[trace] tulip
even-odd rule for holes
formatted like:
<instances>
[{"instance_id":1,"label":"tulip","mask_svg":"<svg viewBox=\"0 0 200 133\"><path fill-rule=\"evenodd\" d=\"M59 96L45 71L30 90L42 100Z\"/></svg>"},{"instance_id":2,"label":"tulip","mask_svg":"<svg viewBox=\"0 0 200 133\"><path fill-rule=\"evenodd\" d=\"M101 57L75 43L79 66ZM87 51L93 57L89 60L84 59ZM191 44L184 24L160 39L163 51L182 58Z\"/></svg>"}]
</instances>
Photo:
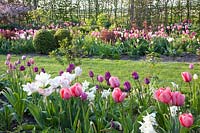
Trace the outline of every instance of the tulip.
<instances>
[{"instance_id":1,"label":"tulip","mask_svg":"<svg viewBox=\"0 0 200 133\"><path fill-rule=\"evenodd\" d=\"M132 75L133 79L137 80L138 78L139 80L139 76L137 72L133 72Z\"/></svg>"},{"instance_id":2,"label":"tulip","mask_svg":"<svg viewBox=\"0 0 200 133\"><path fill-rule=\"evenodd\" d=\"M75 65L73 64L69 64L69 69L70 67L73 71L75 69Z\"/></svg>"},{"instance_id":3,"label":"tulip","mask_svg":"<svg viewBox=\"0 0 200 133\"><path fill-rule=\"evenodd\" d=\"M190 82L192 79L192 75L188 72L182 72L181 74L184 81L186 82Z\"/></svg>"},{"instance_id":4,"label":"tulip","mask_svg":"<svg viewBox=\"0 0 200 133\"><path fill-rule=\"evenodd\" d=\"M24 66L20 66L20 71L24 71L25 69L25 67Z\"/></svg>"},{"instance_id":5,"label":"tulip","mask_svg":"<svg viewBox=\"0 0 200 133\"><path fill-rule=\"evenodd\" d=\"M94 75L93 71L90 70L89 73L89 75L92 79L94 76Z\"/></svg>"},{"instance_id":6,"label":"tulip","mask_svg":"<svg viewBox=\"0 0 200 133\"><path fill-rule=\"evenodd\" d=\"M155 99L166 104L171 104L172 102L172 93L169 87L165 88L167 89L163 88L160 88L154 92L154 95Z\"/></svg>"},{"instance_id":7,"label":"tulip","mask_svg":"<svg viewBox=\"0 0 200 133\"><path fill-rule=\"evenodd\" d=\"M108 81L109 81L109 80L111 76L110 72L106 72L105 75L105 80Z\"/></svg>"},{"instance_id":8,"label":"tulip","mask_svg":"<svg viewBox=\"0 0 200 133\"><path fill-rule=\"evenodd\" d=\"M114 88L119 87L120 86L120 82L118 78L119 77L112 77L114 76L110 77L109 82L111 87Z\"/></svg>"},{"instance_id":9,"label":"tulip","mask_svg":"<svg viewBox=\"0 0 200 133\"><path fill-rule=\"evenodd\" d=\"M150 82L151 81L147 78L145 78L144 81L145 84L149 84Z\"/></svg>"},{"instance_id":10,"label":"tulip","mask_svg":"<svg viewBox=\"0 0 200 133\"><path fill-rule=\"evenodd\" d=\"M177 106L182 106L184 104L185 100L185 95L180 93L181 92L172 92L172 105Z\"/></svg>"},{"instance_id":11,"label":"tulip","mask_svg":"<svg viewBox=\"0 0 200 133\"><path fill-rule=\"evenodd\" d=\"M81 66L80 68L79 66L75 68L75 74L76 76L80 76L82 73L82 71Z\"/></svg>"},{"instance_id":12,"label":"tulip","mask_svg":"<svg viewBox=\"0 0 200 133\"><path fill-rule=\"evenodd\" d=\"M7 59L9 62L11 58L11 54L7 54Z\"/></svg>"},{"instance_id":13,"label":"tulip","mask_svg":"<svg viewBox=\"0 0 200 133\"><path fill-rule=\"evenodd\" d=\"M71 92L72 96L77 97L81 96L81 95L83 91L82 92L82 87L80 83L75 83L74 85L70 87Z\"/></svg>"},{"instance_id":14,"label":"tulip","mask_svg":"<svg viewBox=\"0 0 200 133\"><path fill-rule=\"evenodd\" d=\"M41 72L45 73L45 69L43 68L41 68Z\"/></svg>"},{"instance_id":15,"label":"tulip","mask_svg":"<svg viewBox=\"0 0 200 133\"><path fill-rule=\"evenodd\" d=\"M72 95L71 96L71 91L67 88L63 88L60 90L60 94L61 98L66 100L70 99Z\"/></svg>"},{"instance_id":16,"label":"tulip","mask_svg":"<svg viewBox=\"0 0 200 133\"><path fill-rule=\"evenodd\" d=\"M38 72L38 67L36 65L33 69L34 72Z\"/></svg>"},{"instance_id":17,"label":"tulip","mask_svg":"<svg viewBox=\"0 0 200 133\"><path fill-rule=\"evenodd\" d=\"M22 60L26 60L26 56L24 54L22 57Z\"/></svg>"},{"instance_id":18,"label":"tulip","mask_svg":"<svg viewBox=\"0 0 200 133\"><path fill-rule=\"evenodd\" d=\"M59 77L60 76L65 72L61 70L59 73Z\"/></svg>"},{"instance_id":19,"label":"tulip","mask_svg":"<svg viewBox=\"0 0 200 133\"><path fill-rule=\"evenodd\" d=\"M194 80L197 80L198 79L198 75L196 74L194 74L193 77Z\"/></svg>"},{"instance_id":20,"label":"tulip","mask_svg":"<svg viewBox=\"0 0 200 133\"><path fill-rule=\"evenodd\" d=\"M181 114L179 117L179 121L181 125L187 128L191 127L193 124L193 120L194 122L193 117L191 113L183 113L185 114Z\"/></svg>"},{"instance_id":21,"label":"tulip","mask_svg":"<svg viewBox=\"0 0 200 133\"><path fill-rule=\"evenodd\" d=\"M72 71L72 70L69 66L66 70L66 72L67 72L71 73Z\"/></svg>"},{"instance_id":22,"label":"tulip","mask_svg":"<svg viewBox=\"0 0 200 133\"><path fill-rule=\"evenodd\" d=\"M102 75L98 75L97 78L97 79L99 82L103 82L104 78Z\"/></svg>"},{"instance_id":23,"label":"tulip","mask_svg":"<svg viewBox=\"0 0 200 133\"><path fill-rule=\"evenodd\" d=\"M80 97L82 98L80 99L84 100L82 101L87 100L87 98L88 94L84 92L83 92Z\"/></svg>"},{"instance_id":24,"label":"tulip","mask_svg":"<svg viewBox=\"0 0 200 133\"><path fill-rule=\"evenodd\" d=\"M31 64L28 60L27 65L29 68L31 65Z\"/></svg>"},{"instance_id":25,"label":"tulip","mask_svg":"<svg viewBox=\"0 0 200 133\"><path fill-rule=\"evenodd\" d=\"M194 64L189 64L189 69L193 69L194 68Z\"/></svg>"},{"instance_id":26,"label":"tulip","mask_svg":"<svg viewBox=\"0 0 200 133\"><path fill-rule=\"evenodd\" d=\"M30 62L30 64L34 64L34 59L32 58L30 58L28 62Z\"/></svg>"},{"instance_id":27,"label":"tulip","mask_svg":"<svg viewBox=\"0 0 200 133\"><path fill-rule=\"evenodd\" d=\"M112 91L112 96L113 100L117 103L123 102L126 96L126 93L121 91L120 88L114 88L113 93Z\"/></svg>"},{"instance_id":28,"label":"tulip","mask_svg":"<svg viewBox=\"0 0 200 133\"><path fill-rule=\"evenodd\" d=\"M130 82L126 81L125 83L124 81L124 89L126 92L130 91L131 87L131 86Z\"/></svg>"}]
</instances>

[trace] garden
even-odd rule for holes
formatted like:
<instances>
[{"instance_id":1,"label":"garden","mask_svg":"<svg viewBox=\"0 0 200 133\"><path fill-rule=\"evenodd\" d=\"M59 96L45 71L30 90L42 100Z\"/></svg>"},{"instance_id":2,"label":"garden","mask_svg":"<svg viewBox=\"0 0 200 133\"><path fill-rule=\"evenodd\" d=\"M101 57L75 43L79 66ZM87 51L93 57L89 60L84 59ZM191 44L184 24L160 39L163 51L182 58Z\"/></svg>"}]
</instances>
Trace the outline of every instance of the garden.
<instances>
[{"instance_id":1,"label":"garden","mask_svg":"<svg viewBox=\"0 0 200 133\"><path fill-rule=\"evenodd\" d=\"M82 133L159 133L200 133L200 83L199 79L200 71L200 2L197 0L167 0L163 1L159 0L131 0L127 1L121 0L61 0L57 1L51 0L23 0L19 1L11 0L2 0L0 4L0 117L0 132L42 132L47 133L51 132Z\"/></svg>"}]
</instances>

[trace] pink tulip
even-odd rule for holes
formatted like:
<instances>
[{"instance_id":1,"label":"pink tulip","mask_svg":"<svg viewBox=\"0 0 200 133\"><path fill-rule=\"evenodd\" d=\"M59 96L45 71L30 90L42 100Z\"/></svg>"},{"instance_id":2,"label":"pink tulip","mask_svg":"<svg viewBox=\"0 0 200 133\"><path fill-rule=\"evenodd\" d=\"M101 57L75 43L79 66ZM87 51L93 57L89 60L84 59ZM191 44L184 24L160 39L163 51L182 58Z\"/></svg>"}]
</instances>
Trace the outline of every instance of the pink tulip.
<instances>
[{"instance_id":1,"label":"pink tulip","mask_svg":"<svg viewBox=\"0 0 200 133\"><path fill-rule=\"evenodd\" d=\"M194 64L189 64L189 69L193 69L194 68Z\"/></svg>"},{"instance_id":2,"label":"pink tulip","mask_svg":"<svg viewBox=\"0 0 200 133\"><path fill-rule=\"evenodd\" d=\"M172 92L172 105L177 106L182 106L184 104L185 100L185 95L183 94L180 93L182 92Z\"/></svg>"},{"instance_id":3,"label":"pink tulip","mask_svg":"<svg viewBox=\"0 0 200 133\"><path fill-rule=\"evenodd\" d=\"M120 82L118 78L119 77L115 77L111 76L109 79L110 86L113 88L119 87L120 86Z\"/></svg>"},{"instance_id":4,"label":"pink tulip","mask_svg":"<svg viewBox=\"0 0 200 133\"><path fill-rule=\"evenodd\" d=\"M188 72L182 72L181 74L184 81L186 82L190 82L192 79L192 75Z\"/></svg>"},{"instance_id":5,"label":"pink tulip","mask_svg":"<svg viewBox=\"0 0 200 133\"><path fill-rule=\"evenodd\" d=\"M191 113L183 113L185 114L181 114L179 117L179 121L181 125L188 128L192 126L194 119L193 121L193 117Z\"/></svg>"},{"instance_id":6,"label":"pink tulip","mask_svg":"<svg viewBox=\"0 0 200 133\"><path fill-rule=\"evenodd\" d=\"M119 88L114 88L113 92L112 93L113 100L117 103L123 102L126 96L126 93L121 91L121 89Z\"/></svg>"},{"instance_id":7,"label":"pink tulip","mask_svg":"<svg viewBox=\"0 0 200 133\"><path fill-rule=\"evenodd\" d=\"M82 92L82 87L80 83L75 83L74 85L70 87L71 92L72 96L77 97L81 96L81 95L83 91Z\"/></svg>"},{"instance_id":8,"label":"pink tulip","mask_svg":"<svg viewBox=\"0 0 200 133\"><path fill-rule=\"evenodd\" d=\"M172 93L169 87L165 88L160 88L154 92L154 95L155 99L166 104L171 104L172 102Z\"/></svg>"},{"instance_id":9,"label":"pink tulip","mask_svg":"<svg viewBox=\"0 0 200 133\"><path fill-rule=\"evenodd\" d=\"M71 96L71 91L67 88L63 88L60 90L60 94L61 98L66 100L70 99L72 95Z\"/></svg>"}]
</instances>

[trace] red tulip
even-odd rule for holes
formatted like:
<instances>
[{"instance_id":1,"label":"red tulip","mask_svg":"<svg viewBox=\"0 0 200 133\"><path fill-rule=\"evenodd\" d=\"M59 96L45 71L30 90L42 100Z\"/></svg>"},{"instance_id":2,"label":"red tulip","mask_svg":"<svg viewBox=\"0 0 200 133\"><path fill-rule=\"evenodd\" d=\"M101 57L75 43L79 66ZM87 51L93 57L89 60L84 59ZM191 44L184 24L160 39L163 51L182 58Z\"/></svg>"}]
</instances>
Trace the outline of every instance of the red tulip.
<instances>
[{"instance_id":1,"label":"red tulip","mask_svg":"<svg viewBox=\"0 0 200 133\"><path fill-rule=\"evenodd\" d=\"M80 83L75 83L74 85L70 87L71 92L72 96L77 97L81 96L81 95L83 91L82 92L82 87Z\"/></svg>"},{"instance_id":2,"label":"red tulip","mask_svg":"<svg viewBox=\"0 0 200 133\"><path fill-rule=\"evenodd\" d=\"M188 72L182 72L181 74L184 81L186 82L190 82L192 79L192 75Z\"/></svg>"},{"instance_id":3,"label":"red tulip","mask_svg":"<svg viewBox=\"0 0 200 133\"><path fill-rule=\"evenodd\" d=\"M154 96L156 100L157 98L157 100L166 104L171 104L172 102L172 93L169 87L165 88L160 88L154 92Z\"/></svg>"},{"instance_id":4,"label":"red tulip","mask_svg":"<svg viewBox=\"0 0 200 133\"><path fill-rule=\"evenodd\" d=\"M178 106L182 106L184 104L185 100L185 95L181 94L181 92L172 92L172 105Z\"/></svg>"},{"instance_id":5,"label":"red tulip","mask_svg":"<svg viewBox=\"0 0 200 133\"><path fill-rule=\"evenodd\" d=\"M113 92L112 93L113 100L117 103L123 102L126 96L126 93L121 91L121 89L119 88L114 88Z\"/></svg>"},{"instance_id":6,"label":"red tulip","mask_svg":"<svg viewBox=\"0 0 200 133\"><path fill-rule=\"evenodd\" d=\"M63 88L60 90L60 94L61 98L66 100L70 99L72 95L71 96L71 91L67 88Z\"/></svg>"},{"instance_id":7,"label":"red tulip","mask_svg":"<svg viewBox=\"0 0 200 133\"><path fill-rule=\"evenodd\" d=\"M183 113L185 114L181 114L179 117L179 121L181 125L188 128L192 126L194 119L193 121L193 117L191 113Z\"/></svg>"},{"instance_id":8,"label":"red tulip","mask_svg":"<svg viewBox=\"0 0 200 133\"><path fill-rule=\"evenodd\" d=\"M119 77L113 77L113 76L109 78L109 82L111 87L114 88L119 87L120 86L120 82L118 78Z\"/></svg>"}]
</instances>

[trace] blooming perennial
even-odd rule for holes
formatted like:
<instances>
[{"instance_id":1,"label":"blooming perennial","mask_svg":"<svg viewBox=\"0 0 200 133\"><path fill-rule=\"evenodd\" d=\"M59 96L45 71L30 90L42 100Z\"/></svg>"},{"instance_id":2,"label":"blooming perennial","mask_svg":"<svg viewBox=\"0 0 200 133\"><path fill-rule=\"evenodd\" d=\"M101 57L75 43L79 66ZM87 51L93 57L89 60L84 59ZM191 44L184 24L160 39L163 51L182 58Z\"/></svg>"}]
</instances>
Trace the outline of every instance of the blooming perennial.
<instances>
[{"instance_id":1,"label":"blooming perennial","mask_svg":"<svg viewBox=\"0 0 200 133\"><path fill-rule=\"evenodd\" d=\"M154 126L157 126L158 125L156 121L156 120L155 116L156 118L156 113L154 113L148 114L148 112L146 116L143 116L143 120L144 122L143 123L139 121L139 122L141 125L139 129L140 129L141 133L157 133L154 128Z\"/></svg>"}]
</instances>

